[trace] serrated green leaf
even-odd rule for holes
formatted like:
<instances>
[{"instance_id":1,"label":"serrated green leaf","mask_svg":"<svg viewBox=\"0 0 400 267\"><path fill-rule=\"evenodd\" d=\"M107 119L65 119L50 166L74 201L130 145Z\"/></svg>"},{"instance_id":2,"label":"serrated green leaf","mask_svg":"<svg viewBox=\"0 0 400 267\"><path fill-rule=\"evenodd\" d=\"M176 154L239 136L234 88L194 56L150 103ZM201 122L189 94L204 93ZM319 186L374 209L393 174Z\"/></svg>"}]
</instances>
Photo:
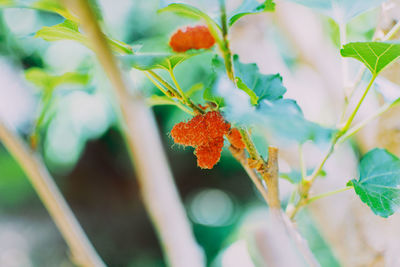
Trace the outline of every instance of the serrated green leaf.
<instances>
[{"instance_id":1,"label":"serrated green leaf","mask_svg":"<svg viewBox=\"0 0 400 267\"><path fill-rule=\"evenodd\" d=\"M280 99L273 101L263 100L255 107L250 105L249 96L243 93L239 93L234 87L228 90L224 89L219 95L223 97L225 101L224 113L227 120L234 124L246 127L254 128L259 128L269 136L273 137L278 141L283 141L292 140L301 143L311 140L317 143L324 144L331 140L334 130L326 128L305 119L299 107L295 101L288 99Z\"/></svg>"},{"instance_id":2,"label":"serrated green leaf","mask_svg":"<svg viewBox=\"0 0 400 267\"><path fill-rule=\"evenodd\" d=\"M341 50L341 55L344 57L351 57L356 59L364 63L366 67L370 70L373 75L377 75L385 68L400 57L400 44L379 42L355 42L344 45L344 46Z\"/></svg>"},{"instance_id":3,"label":"serrated green leaf","mask_svg":"<svg viewBox=\"0 0 400 267\"><path fill-rule=\"evenodd\" d=\"M240 89L244 91L250 96L250 100L253 105L257 105L258 102L264 99L272 101L282 98L286 91L286 89L283 85L281 76L279 74L267 75L261 74L256 64L244 64L239 61L239 57L236 55L234 57L234 63L235 75L237 76L239 84L237 84Z\"/></svg>"},{"instance_id":4,"label":"serrated green leaf","mask_svg":"<svg viewBox=\"0 0 400 267\"><path fill-rule=\"evenodd\" d=\"M260 12L274 11L275 9L275 4L273 0L267 0L262 3L259 2L255 0L243 0L242 4L229 16L229 26L231 26L238 20L244 16L253 14L262 13Z\"/></svg>"},{"instance_id":5,"label":"serrated green leaf","mask_svg":"<svg viewBox=\"0 0 400 267\"><path fill-rule=\"evenodd\" d=\"M357 42L346 44L341 51L341 55L344 57L351 57L356 59L362 62L372 73L376 75L380 73L383 69L400 57L400 44L389 43L379 42Z\"/></svg>"},{"instance_id":6,"label":"serrated green leaf","mask_svg":"<svg viewBox=\"0 0 400 267\"><path fill-rule=\"evenodd\" d=\"M79 31L79 27L76 21L66 20L60 24L49 27L46 26L37 31L35 37L45 39L43 40L49 41L72 40L80 43L89 48L90 48L90 44L87 38ZM122 42L107 38L109 44L113 51L123 54L133 54L132 50L130 46Z\"/></svg>"},{"instance_id":7,"label":"serrated green leaf","mask_svg":"<svg viewBox=\"0 0 400 267\"><path fill-rule=\"evenodd\" d=\"M338 22L343 22L345 23L349 21L354 17L364 12L377 7L381 4L388 0L287 0L289 1L303 5L316 10L326 15L331 17Z\"/></svg>"},{"instance_id":8,"label":"serrated green leaf","mask_svg":"<svg viewBox=\"0 0 400 267\"><path fill-rule=\"evenodd\" d=\"M180 53L176 54L160 53L141 53L143 54L135 53L137 54L120 56L121 61L126 65L138 69L142 70L161 69L172 70L178 65L187 59L191 57L200 54L198 53Z\"/></svg>"},{"instance_id":9,"label":"serrated green leaf","mask_svg":"<svg viewBox=\"0 0 400 267\"><path fill-rule=\"evenodd\" d=\"M354 179L351 181L356 192L360 199L370 207L375 214L386 218L396 212L400 206L400 159L386 150L384 149L373 149L363 156L360 163L360 176L358 180Z\"/></svg>"}]
</instances>

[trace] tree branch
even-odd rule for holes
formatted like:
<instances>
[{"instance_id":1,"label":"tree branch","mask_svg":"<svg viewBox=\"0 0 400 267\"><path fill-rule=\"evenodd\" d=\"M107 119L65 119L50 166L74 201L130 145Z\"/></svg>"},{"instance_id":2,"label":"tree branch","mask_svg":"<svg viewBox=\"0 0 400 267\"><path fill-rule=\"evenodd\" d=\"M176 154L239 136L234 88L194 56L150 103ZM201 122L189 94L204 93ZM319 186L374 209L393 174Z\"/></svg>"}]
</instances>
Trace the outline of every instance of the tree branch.
<instances>
[{"instance_id":1,"label":"tree branch","mask_svg":"<svg viewBox=\"0 0 400 267\"><path fill-rule=\"evenodd\" d=\"M42 161L17 135L12 132L0 121L0 139L6 148L19 164L24 171L64 238L71 251L71 260L76 264L80 266L91 267L100 267L105 266L101 259L96 252L75 217L53 180Z\"/></svg>"}]
</instances>

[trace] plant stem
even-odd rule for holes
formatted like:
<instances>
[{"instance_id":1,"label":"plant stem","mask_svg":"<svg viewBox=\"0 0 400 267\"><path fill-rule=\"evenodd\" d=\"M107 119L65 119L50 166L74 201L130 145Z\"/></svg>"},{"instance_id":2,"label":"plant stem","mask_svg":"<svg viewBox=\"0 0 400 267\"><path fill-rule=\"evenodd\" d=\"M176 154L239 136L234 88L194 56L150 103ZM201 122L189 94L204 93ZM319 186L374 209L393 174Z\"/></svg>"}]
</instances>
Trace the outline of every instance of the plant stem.
<instances>
[{"instance_id":1,"label":"plant stem","mask_svg":"<svg viewBox=\"0 0 400 267\"><path fill-rule=\"evenodd\" d=\"M201 250L197 244L192 232L190 223L186 217L185 210L180 200L164 153L154 117L146 105L144 100L137 94L131 97L128 92L128 88L118 67L103 33L102 33L88 2L84 0L64 0L64 4L69 7L77 15L93 49L111 82L120 108L123 125L122 129L131 155L131 159L134 164L144 203L159 236L168 265L176 267L185 267L189 266L204 267L204 258Z\"/></svg>"},{"instance_id":2,"label":"plant stem","mask_svg":"<svg viewBox=\"0 0 400 267\"><path fill-rule=\"evenodd\" d=\"M348 94L345 99L345 104L342 112L341 121L342 122L346 113L349 102L357 88L363 77L367 69L364 65L359 69L356 78L351 87L349 87ZM393 38L396 33L400 30L400 21L398 21L388 32L383 38L379 39L375 36L374 37L372 41L380 41L384 42L389 40Z\"/></svg>"},{"instance_id":3,"label":"plant stem","mask_svg":"<svg viewBox=\"0 0 400 267\"><path fill-rule=\"evenodd\" d=\"M268 150L269 154L268 155L268 159L266 169L266 171L261 173L262 176L267 186L268 192L268 203L271 209L281 210L281 206L279 194L279 179L278 156L278 149L275 147L269 147Z\"/></svg>"},{"instance_id":4,"label":"plant stem","mask_svg":"<svg viewBox=\"0 0 400 267\"><path fill-rule=\"evenodd\" d=\"M298 211L299 211L301 207L307 204L309 192L313 184L318 177L324 166L329 157L331 156L334 151L335 147L339 140L342 136L346 135L351 124L360 107L369 91L373 83L376 78L376 75L374 75L366 88L364 93L353 112L352 113L343 127L336 135L333 139L329 149L320 163L310 176L306 177L302 182L301 186L299 187L299 191L300 199L293 209L289 209L288 212L290 218L293 219Z\"/></svg>"},{"instance_id":5,"label":"plant stem","mask_svg":"<svg viewBox=\"0 0 400 267\"><path fill-rule=\"evenodd\" d=\"M178 91L166 81L160 76L158 74L151 70L146 70L147 74L151 75L154 79L166 88L172 95L178 99L182 99L182 97Z\"/></svg>"},{"instance_id":6,"label":"plant stem","mask_svg":"<svg viewBox=\"0 0 400 267\"><path fill-rule=\"evenodd\" d=\"M348 59L344 57L341 57L342 71L342 84L345 94L345 103L349 101L348 98L348 92L350 88L349 89L348 80L349 68L348 63ZM341 46L344 46L346 44L347 40L347 33L346 28L347 24L344 22L339 23L340 42Z\"/></svg>"},{"instance_id":7,"label":"plant stem","mask_svg":"<svg viewBox=\"0 0 400 267\"><path fill-rule=\"evenodd\" d=\"M256 149L254 144L251 139L249 133L244 129L239 129L242 139L246 146L246 148L250 156L253 160L261 160L261 157Z\"/></svg>"},{"instance_id":8,"label":"plant stem","mask_svg":"<svg viewBox=\"0 0 400 267\"><path fill-rule=\"evenodd\" d=\"M227 73L229 79L235 83L236 83L235 78L231 51L229 46L227 18L226 13L225 0L219 0L220 4L221 16L222 34L223 36L223 47L221 47L222 53L223 51L225 65Z\"/></svg>"},{"instance_id":9,"label":"plant stem","mask_svg":"<svg viewBox=\"0 0 400 267\"><path fill-rule=\"evenodd\" d=\"M351 128L339 139L337 143L340 144L342 143L351 137L364 127L370 122L378 117L387 111L391 108L399 104L400 104L400 101L399 101L394 104L392 103L383 105L382 107L378 109L378 111L362 121Z\"/></svg>"},{"instance_id":10,"label":"plant stem","mask_svg":"<svg viewBox=\"0 0 400 267\"><path fill-rule=\"evenodd\" d=\"M40 158L33 153L29 148L17 135L12 132L0 121L0 139L6 148L19 164L24 171L64 238L71 251L72 261L79 266L101 267L105 265L94 249L78 222L53 180Z\"/></svg>"},{"instance_id":11,"label":"plant stem","mask_svg":"<svg viewBox=\"0 0 400 267\"><path fill-rule=\"evenodd\" d=\"M345 117L350 101L352 98L358 86L362 80L362 78L364 75L367 69L365 66L362 66L359 70L356 76L356 78L352 85L348 88L348 92L346 96L345 97L345 101L344 105L340 119L340 123L342 123L344 121Z\"/></svg>"},{"instance_id":12,"label":"plant stem","mask_svg":"<svg viewBox=\"0 0 400 267\"><path fill-rule=\"evenodd\" d=\"M373 84L377 76L378 75L374 74L371 79L361 98L358 103L356 107L348 119L341 131L344 132L346 132L349 128L352 122L360 107L369 91Z\"/></svg>"},{"instance_id":13,"label":"plant stem","mask_svg":"<svg viewBox=\"0 0 400 267\"><path fill-rule=\"evenodd\" d=\"M166 96L171 97L171 95L170 91L166 90L165 89L164 87L160 85L161 84L157 82L150 74L151 73L145 72L144 73L149 80L162 92L166 95Z\"/></svg>"},{"instance_id":14,"label":"plant stem","mask_svg":"<svg viewBox=\"0 0 400 267\"><path fill-rule=\"evenodd\" d=\"M237 149L230 145L229 149L232 154L235 158L241 164L252 181L256 187L258 191L267 203L268 203L268 196L266 191L265 188L261 182L261 181L254 169L249 166L247 158L244 150L242 149Z\"/></svg>"},{"instance_id":15,"label":"plant stem","mask_svg":"<svg viewBox=\"0 0 400 267\"><path fill-rule=\"evenodd\" d=\"M382 41L386 41L391 39L400 29L400 19L389 31L382 39Z\"/></svg>"},{"instance_id":16,"label":"plant stem","mask_svg":"<svg viewBox=\"0 0 400 267\"><path fill-rule=\"evenodd\" d=\"M302 180L304 180L306 178L307 174L306 166L304 158L303 145L304 144L300 144L299 147L299 155L300 167Z\"/></svg>"},{"instance_id":17,"label":"plant stem","mask_svg":"<svg viewBox=\"0 0 400 267\"><path fill-rule=\"evenodd\" d=\"M286 211L290 219L293 219L297 213L306 203L308 199L309 192L313 184L322 170L326 162L334 150L334 148L339 137L335 137L332 142L330 147L322 160L316 169L314 170L312 174L304 179L298 188L300 198L296 205L288 207Z\"/></svg>"},{"instance_id":18,"label":"plant stem","mask_svg":"<svg viewBox=\"0 0 400 267\"><path fill-rule=\"evenodd\" d=\"M171 95L176 98L184 104L186 104L197 114L202 114L205 112L196 105L189 99L184 100L183 96L172 86L166 81L152 70L148 70L147 73L151 75L154 79L165 87L170 93L171 94L166 96L171 96ZM149 79L154 83L157 87L157 83L156 82L155 84L153 79ZM176 85L177 84L178 84L175 78ZM183 92L182 93L184 96Z\"/></svg>"},{"instance_id":19,"label":"plant stem","mask_svg":"<svg viewBox=\"0 0 400 267\"><path fill-rule=\"evenodd\" d=\"M182 89L177 81L173 71L171 68L169 71L169 73L175 85L179 92L182 97L184 103L187 104L189 103L188 99Z\"/></svg>"},{"instance_id":20,"label":"plant stem","mask_svg":"<svg viewBox=\"0 0 400 267\"><path fill-rule=\"evenodd\" d=\"M311 203L319 199L326 197L342 192L346 191L353 188L352 186L348 186L346 187L332 191L331 191L317 195L308 199L306 203L306 205Z\"/></svg>"}]
</instances>

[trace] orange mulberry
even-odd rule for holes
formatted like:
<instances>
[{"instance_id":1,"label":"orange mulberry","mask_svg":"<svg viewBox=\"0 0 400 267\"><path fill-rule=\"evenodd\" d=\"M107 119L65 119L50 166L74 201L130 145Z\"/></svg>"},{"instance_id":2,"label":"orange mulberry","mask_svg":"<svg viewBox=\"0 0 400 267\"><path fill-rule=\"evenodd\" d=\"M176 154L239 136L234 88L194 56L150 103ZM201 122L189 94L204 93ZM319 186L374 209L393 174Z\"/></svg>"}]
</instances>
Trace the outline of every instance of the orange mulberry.
<instances>
[{"instance_id":1,"label":"orange mulberry","mask_svg":"<svg viewBox=\"0 0 400 267\"><path fill-rule=\"evenodd\" d=\"M189 26L184 29L180 29L171 36L169 44L175 52L184 52L190 49L208 49L212 47L215 43L215 39L211 34L207 26L199 26L191 27Z\"/></svg>"},{"instance_id":2,"label":"orange mulberry","mask_svg":"<svg viewBox=\"0 0 400 267\"><path fill-rule=\"evenodd\" d=\"M208 143L208 144L196 147L195 152L195 153L197 157L197 163L199 167L206 169L212 169L214 165L218 163L219 159L220 159L224 141L223 137L221 137Z\"/></svg>"},{"instance_id":3,"label":"orange mulberry","mask_svg":"<svg viewBox=\"0 0 400 267\"><path fill-rule=\"evenodd\" d=\"M227 135L227 137L230 143L235 147L239 149L244 149L245 147L245 145L242 139L242 137L238 129L236 128L232 128Z\"/></svg>"},{"instance_id":4,"label":"orange mulberry","mask_svg":"<svg viewBox=\"0 0 400 267\"><path fill-rule=\"evenodd\" d=\"M229 132L230 124L226 122L220 113L216 111L212 111L202 115L197 115L187 122L182 122L175 125L171 131L171 135L175 143L182 144L182 145L195 147L195 153L197 157L199 167L204 168L212 168L219 160L223 146L224 141L223 136Z\"/></svg>"}]
</instances>

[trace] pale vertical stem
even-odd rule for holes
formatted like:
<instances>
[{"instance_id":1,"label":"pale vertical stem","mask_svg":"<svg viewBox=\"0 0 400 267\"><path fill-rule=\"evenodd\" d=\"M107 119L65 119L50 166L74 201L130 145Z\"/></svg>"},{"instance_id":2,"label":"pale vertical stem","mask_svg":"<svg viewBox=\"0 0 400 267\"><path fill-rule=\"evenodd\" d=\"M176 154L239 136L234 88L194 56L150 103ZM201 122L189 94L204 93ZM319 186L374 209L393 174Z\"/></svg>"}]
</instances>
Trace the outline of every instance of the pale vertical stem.
<instances>
[{"instance_id":1,"label":"pale vertical stem","mask_svg":"<svg viewBox=\"0 0 400 267\"><path fill-rule=\"evenodd\" d=\"M348 101L349 89L349 70L348 59L344 57L341 57L342 71L342 84L345 94L345 99L346 103ZM347 37L346 24L345 22L340 22L339 24L340 42L341 48L345 45L347 41Z\"/></svg>"},{"instance_id":2,"label":"pale vertical stem","mask_svg":"<svg viewBox=\"0 0 400 267\"><path fill-rule=\"evenodd\" d=\"M131 154L131 158L136 170L145 206L158 233L168 265L176 267L185 267L189 266L198 267L204 266L204 257L194 238L189 221L186 216L184 208L180 200L162 147L154 117L142 98L137 95L132 99L128 93L127 86L112 54L87 1L83 0L65 0L64 3L77 15L93 49L110 80L115 90L115 94L121 110L124 134Z\"/></svg>"},{"instance_id":3,"label":"pale vertical stem","mask_svg":"<svg viewBox=\"0 0 400 267\"><path fill-rule=\"evenodd\" d=\"M88 239L71 210L53 180L40 158L14 133L10 130L0 121L0 140L6 148L19 164L29 179L33 186L65 240L71 251L72 257L72 261L79 266L92 267L101 267L105 266Z\"/></svg>"}]
</instances>

